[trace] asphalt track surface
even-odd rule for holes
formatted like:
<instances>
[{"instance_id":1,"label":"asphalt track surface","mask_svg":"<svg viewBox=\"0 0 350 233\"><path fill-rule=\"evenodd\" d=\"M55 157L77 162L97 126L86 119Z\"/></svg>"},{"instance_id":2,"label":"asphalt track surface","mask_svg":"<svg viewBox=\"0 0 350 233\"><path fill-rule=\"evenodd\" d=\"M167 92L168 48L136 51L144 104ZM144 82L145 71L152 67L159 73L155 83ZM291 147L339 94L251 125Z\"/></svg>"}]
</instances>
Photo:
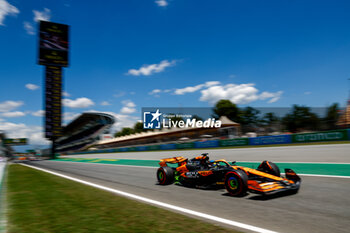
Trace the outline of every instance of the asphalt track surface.
<instances>
[{"instance_id":1,"label":"asphalt track surface","mask_svg":"<svg viewBox=\"0 0 350 233\"><path fill-rule=\"evenodd\" d=\"M302 177L302 185L298 194L294 195L264 199L252 194L242 198L227 197L225 190L213 190L193 189L175 185L163 186L157 185L155 173L157 168L108 165L102 164L50 161L37 161L29 164L58 172L88 181L166 203L247 224L279 232L349 232L350 226L350 179L329 177ZM278 162L284 161L323 162L350 162L349 156L350 145L342 145L284 147L277 147L246 149L220 150L209 150L212 159L222 158L249 161L259 161L266 159ZM191 150L190 151L146 152L87 155L91 158L113 158L156 159L177 155L192 156L202 152ZM87 157L86 154L77 157Z\"/></svg>"},{"instance_id":2,"label":"asphalt track surface","mask_svg":"<svg viewBox=\"0 0 350 233\"><path fill-rule=\"evenodd\" d=\"M177 156L193 157L205 152L208 153L211 159L225 159L228 161L256 161L269 160L275 162L322 162L345 163L350 163L350 144L337 144L335 145L318 145L296 146L265 147L245 148L223 149L212 149L192 150L164 151L136 152L89 154L66 156L64 157L85 158L121 159L159 159Z\"/></svg>"}]
</instances>

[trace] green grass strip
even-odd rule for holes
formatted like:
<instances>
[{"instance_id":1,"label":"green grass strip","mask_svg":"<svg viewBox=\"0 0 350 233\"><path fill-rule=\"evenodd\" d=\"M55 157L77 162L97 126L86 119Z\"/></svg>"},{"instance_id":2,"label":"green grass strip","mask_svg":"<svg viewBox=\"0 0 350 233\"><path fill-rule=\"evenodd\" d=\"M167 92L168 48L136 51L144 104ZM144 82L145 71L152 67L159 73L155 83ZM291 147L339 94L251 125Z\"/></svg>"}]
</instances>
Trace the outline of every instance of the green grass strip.
<instances>
[{"instance_id":1,"label":"green grass strip","mask_svg":"<svg viewBox=\"0 0 350 233\"><path fill-rule=\"evenodd\" d=\"M8 233L46 233L57 232L61 233L102 232L108 233L115 232L199 232L220 232L238 232L229 229L225 229L199 220L190 218L180 214L171 212L166 210L128 199L65 179L40 171L19 165L14 164L9 166L7 181L8 219Z\"/></svg>"}]
</instances>

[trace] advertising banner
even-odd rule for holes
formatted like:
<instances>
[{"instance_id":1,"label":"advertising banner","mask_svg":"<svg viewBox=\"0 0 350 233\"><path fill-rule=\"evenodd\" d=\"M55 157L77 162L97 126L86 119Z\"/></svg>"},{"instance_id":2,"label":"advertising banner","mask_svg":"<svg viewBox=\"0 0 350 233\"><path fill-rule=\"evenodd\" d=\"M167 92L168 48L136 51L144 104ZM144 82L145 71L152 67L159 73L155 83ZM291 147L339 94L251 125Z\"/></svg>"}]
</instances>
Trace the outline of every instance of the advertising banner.
<instances>
[{"instance_id":1,"label":"advertising banner","mask_svg":"<svg viewBox=\"0 0 350 233\"><path fill-rule=\"evenodd\" d=\"M215 147L219 147L219 141L217 140L207 140L209 141L195 142L194 144L196 149L197 148L206 148Z\"/></svg>"},{"instance_id":2,"label":"advertising banner","mask_svg":"<svg viewBox=\"0 0 350 233\"><path fill-rule=\"evenodd\" d=\"M28 139L26 138L6 138L4 139L3 140L3 144L6 145L16 146L17 145L27 145Z\"/></svg>"},{"instance_id":3,"label":"advertising banner","mask_svg":"<svg viewBox=\"0 0 350 233\"><path fill-rule=\"evenodd\" d=\"M277 135L275 136L266 136L251 138L249 138L249 145L261 145L278 144L285 144L290 143L292 142L291 135Z\"/></svg>"},{"instance_id":4,"label":"advertising banner","mask_svg":"<svg viewBox=\"0 0 350 233\"><path fill-rule=\"evenodd\" d=\"M220 142L219 143L221 147L232 146L242 146L249 145L249 143L248 138L238 138L236 139L232 139L220 140Z\"/></svg>"},{"instance_id":5,"label":"advertising banner","mask_svg":"<svg viewBox=\"0 0 350 233\"><path fill-rule=\"evenodd\" d=\"M176 149L176 145L174 144L162 144L164 145L160 145L160 149L163 150L167 150Z\"/></svg>"},{"instance_id":6,"label":"advertising banner","mask_svg":"<svg viewBox=\"0 0 350 233\"><path fill-rule=\"evenodd\" d=\"M311 133L293 134L292 137L292 141L297 143L304 142L308 142L327 141L348 140L348 134L347 130L335 130L331 131L327 131L323 132Z\"/></svg>"},{"instance_id":7,"label":"advertising banner","mask_svg":"<svg viewBox=\"0 0 350 233\"><path fill-rule=\"evenodd\" d=\"M194 144L193 142L189 142L187 143L182 143L176 144L176 148L179 149L185 149L194 148Z\"/></svg>"},{"instance_id":8,"label":"advertising banner","mask_svg":"<svg viewBox=\"0 0 350 233\"><path fill-rule=\"evenodd\" d=\"M147 147L145 146L138 146L137 149L139 151L146 151L147 149Z\"/></svg>"},{"instance_id":9,"label":"advertising banner","mask_svg":"<svg viewBox=\"0 0 350 233\"><path fill-rule=\"evenodd\" d=\"M118 152L124 152L128 151L128 148L118 148Z\"/></svg>"},{"instance_id":10,"label":"advertising banner","mask_svg":"<svg viewBox=\"0 0 350 233\"><path fill-rule=\"evenodd\" d=\"M160 150L160 146L158 145L150 145L152 146L147 146L147 150Z\"/></svg>"}]
</instances>

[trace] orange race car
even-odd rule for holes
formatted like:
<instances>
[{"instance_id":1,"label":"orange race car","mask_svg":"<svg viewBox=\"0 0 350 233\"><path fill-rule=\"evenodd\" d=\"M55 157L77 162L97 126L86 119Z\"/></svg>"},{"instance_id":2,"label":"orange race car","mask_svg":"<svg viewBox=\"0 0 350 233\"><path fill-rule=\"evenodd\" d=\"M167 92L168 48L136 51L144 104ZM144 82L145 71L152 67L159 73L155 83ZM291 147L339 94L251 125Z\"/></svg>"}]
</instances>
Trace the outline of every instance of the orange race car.
<instances>
[{"instance_id":1,"label":"orange race car","mask_svg":"<svg viewBox=\"0 0 350 233\"><path fill-rule=\"evenodd\" d=\"M257 169L247 168L249 167L237 166L234 161L230 164L225 160L209 160L208 154L206 153L189 160L181 156L159 160L160 167L157 171L157 177L159 184L164 185L175 183L191 187L225 187L229 194L233 196L243 196L248 192L259 194L273 194L282 192L297 193L301 183L300 177L291 169L285 169L285 177L281 177L279 167L272 162L266 161L262 162Z\"/></svg>"}]
</instances>

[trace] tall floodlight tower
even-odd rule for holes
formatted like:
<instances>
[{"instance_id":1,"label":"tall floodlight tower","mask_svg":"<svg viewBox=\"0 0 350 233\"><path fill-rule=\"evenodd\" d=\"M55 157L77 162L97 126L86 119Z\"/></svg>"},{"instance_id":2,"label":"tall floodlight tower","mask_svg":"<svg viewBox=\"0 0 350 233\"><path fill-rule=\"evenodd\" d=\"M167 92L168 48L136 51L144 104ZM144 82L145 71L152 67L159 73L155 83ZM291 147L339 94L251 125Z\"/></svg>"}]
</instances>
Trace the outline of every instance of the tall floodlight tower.
<instances>
[{"instance_id":1,"label":"tall floodlight tower","mask_svg":"<svg viewBox=\"0 0 350 233\"><path fill-rule=\"evenodd\" d=\"M39 44L38 59L38 64L45 66L45 110L45 137L52 141L52 147L51 158L55 159L55 142L58 137L62 136L62 108L61 104L62 94L62 67L68 67L69 42L68 41L69 26L67 25L44 21L39 21L39 36L38 40Z\"/></svg>"}]
</instances>

